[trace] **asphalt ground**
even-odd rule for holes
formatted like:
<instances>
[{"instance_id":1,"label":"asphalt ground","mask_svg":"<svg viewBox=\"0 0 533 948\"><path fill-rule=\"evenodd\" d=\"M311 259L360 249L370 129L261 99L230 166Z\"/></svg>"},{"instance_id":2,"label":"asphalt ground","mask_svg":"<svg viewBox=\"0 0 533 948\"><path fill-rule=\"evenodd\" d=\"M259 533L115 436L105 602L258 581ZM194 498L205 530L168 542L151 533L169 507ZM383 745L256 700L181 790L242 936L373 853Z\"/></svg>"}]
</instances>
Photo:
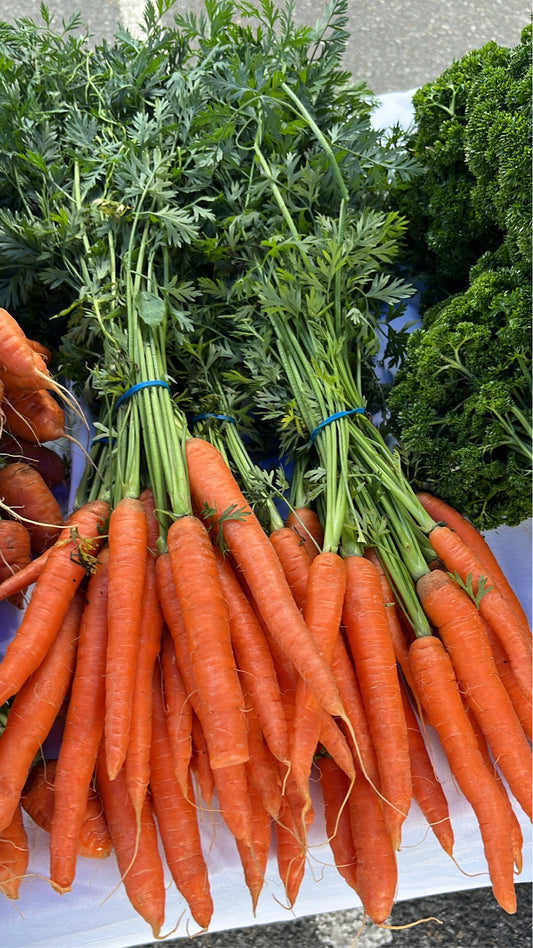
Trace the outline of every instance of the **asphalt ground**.
<instances>
[{"instance_id":1,"label":"asphalt ground","mask_svg":"<svg viewBox=\"0 0 533 948\"><path fill-rule=\"evenodd\" d=\"M351 36L345 64L357 80L364 80L377 95L412 89L437 77L455 59L491 40L510 47L518 43L521 30L531 18L531 7L523 0L493 0L483 3L454 0L395 0L349 0L349 27ZM396 948L530 948L532 944L532 904L530 883L517 884L518 912L510 917L498 907L489 889L468 890L397 903L394 912L394 924L407 927L390 930L368 923L360 932L362 919L360 910L325 913L280 923L233 929L195 937L194 948L338 948L392 946ZM84 0L84 4L71 0L48 0L47 8L59 22L82 9L82 18L95 40L112 36L119 21L134 32L142 14L145 0ZM39 21L41 0L16 0L0 4L0 18L11 23L24 16ZM301 23L315 23L323 13L323 5L316 0L295 0L295 18ZM188 0L181 8L199 12L203 6L203 0ZM180 948L184 942L182 938L163 943ZM412 925L429 916L439 920ZM161 942L150 942L140 948L155 948Z\"/></svg>"}]
</instances>

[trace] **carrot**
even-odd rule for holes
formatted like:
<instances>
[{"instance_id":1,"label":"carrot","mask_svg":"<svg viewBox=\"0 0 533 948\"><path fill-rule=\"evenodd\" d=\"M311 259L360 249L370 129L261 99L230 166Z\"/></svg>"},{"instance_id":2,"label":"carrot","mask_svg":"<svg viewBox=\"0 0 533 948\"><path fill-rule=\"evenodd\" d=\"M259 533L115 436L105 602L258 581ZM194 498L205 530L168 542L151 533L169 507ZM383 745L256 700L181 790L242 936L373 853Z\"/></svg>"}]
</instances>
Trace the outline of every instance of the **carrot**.
<instances>
[{"instance_id":1,"label":"carrot","mask_svg":"<svg viewBox=\"0 0 533 948\"><path fill-rule=\"evenodd\" d=\"M363 555L372 562L377 569L386 607L387 617L397 663L400 667L403 675L412 693L413 691L413 683L411 679L409 664L409 644L401 617L400 610L393 589L377 552L373 548L368 548Z\"/></svg>"},{"instance_id":2,"label":"carrot","mask_svg":"<svg viewBox=\"0 0 533 948\"><path fill-rule=\"evenodd\" d=\"M154 497L151 489L147 489L141 493L140 499L146 513L148 548L141 611L141 624L135 670L134 694L135 698L132 704L131 722L127 752L125 761L127 782L136 813L140 814L143 800L148 788L150 773L150 755L153 689L153 671L160 649L163 626L163 616L158 597L156 579L157 542L159 535L159 524L156 517Z\"/></svg>"},{"instance_id":3,"label":"carrot","mask_svg":"<svg viewBox=\"0 0 533 948\"><path fill-rule=\"evenodd\" d=\"M8 825L17 806L32 763L49 733L64 700L73 677L78 633L83 608L84 594L81 588L72 600L68 611L57 634L41 664L20 688L11 706L5 728L0 738L0 830Z\"/></svg>"},{"instance_id":4,"label":"carrot","mask_svg":"<svg viewBox=\"0 0 533 948\"><path fill-rule=\"evenodd\" d=\"M53 819L55 798L54 783L57 761L53 759L39 761L32 766L21 796L21 803L24 810L40 828L49 833ZM112 845L100 797L91 785L88 792L85 810L78 843L78 855L86 858L99 859L107 858L112 853Z\"/></svg>"},{"instance_id":5,"label":"carrot","mask_svg":"<svg viewBox=\"0 0 533 948\"><path fill-rule=\"evenodd\" d=\"M114 780L109 780L104 741L99 748L96 771L97 786L101 796L121 879L132 907L151 927L154 939L158 938L164 922L166 895L164 869L158 845L158 834L150 797L146 795L141 816L140 828L129 797L124 769L119 772Z\"/></svg>"},{"instance_id":6,"label":"carrot","mask_svg":"<svg viewBox=\"0 0 533 948\"><path fill-rule=\"evenodd\" d=\"M51 548L43 552L42 554L21 567L18 571L9 575L0 582L0 601L7 600L13 600L14 597L18 597L17 604L22 600L23 605L23 593L36 582L44 566Z\"/></svg>"},{"instance_id":7,"label":"carrot","mask_svg":"<svg viewBox=\"0 0 533 948\"><path fill-rule=\"evenodd\" d=\"M174 765L174 769L178 783L183 793L187 796L189 780L189 771L192 755L192 707L187 695L184 683L177 664L175 651L170 633L165 625L162 636L160 658L163 681L163 694L167 728Z\"/></svg>"},{"instance_id":8,"label":"carrot","mask_svg":"<svg viewBox=\"0 0 533 948\"><path fill-rule=\"evenodd\" d=\"M356 887L365 912L375 924L383 924L391 912L395 898L398 880L398 870L395 851L395 845L389 834L382 805L377 793L363 774L359 773L351 789L348 804L355 850L356 868Z\"/></svg>"},{"instance_id":9,"label":"carrot","mask_svg":"<svg viewBox=\"0 0 533 948\"><path fill-rule=\"evenodd\" d=\"M275 820L279 815L281 805L282 785L276 760L264 738L258 717L248 695L243 688L248 727L248 740L250 752L250 757L245 765L250 793L253 788L261 803L262 808Z\"/></svg>"},{"instance_id":10,"label":"carrot","mask_svg":"<svg viewBox=\"0 0 533 948\"><path fill-rule=\"evenodd\" d=\"M260 792L251 784L249 790L252 809L252 828L253 844L249 845L242 840L236 839L236 845L243 870L245 882L252 900L252 909L255 916L258 901L264 884L271 842L271 819L263 805Z\"/></svg>"},{"instance_id":11,"label":"carrot","mask_svg":"<svg viewBox=\"0 0 533 948\"><path fill-rule=\"evenodd\" d=\"M249 757L243 699L232 647L228 610L221 587L213 547L205 526L195 517L190 515L176 519L168 530L167 541L174 583L180 604L189 647L194 678L200 703L202 724L209 751L210 762L213 769L243 764Z\"/></svg>"},{"instance_id":12,"label":"carrot","mask_svg":"<svg viewBox=\"0 0 533 948\"><path fill-rule=\"evenodd\" d=\"M0 365L8 372L17 377L27 379L37 376L42 386L48 382L48 372L43 358L32 346L16 319L4 309L0 309Z\"/></svg>"},{"instance_id":13,"label":"carrot","mask_svg":"<svg viewBox=\"0 0 533 948\"><path fill-rule=\"evenodd\" d=\"M153 677L153 694L152 735L150 757L150 783L154 809L169 869L176 886L186 900L194 919L203 930L207 929L212 918L213 906L206 863L204 858L192 786L189 781L187 796L183 794L176 780L173 757L168 735L160 684L161 670L156 668Z\"/></svg>"},{"instance_id":14,"label":"carrot","mask_svg":"<svg viewBox=\"0 0 533 948\"><path fill-rule=\"evenodd\" d=\"M192 708L197 715L201 714L199 697L193 671L186 630L180 604L177 595L172 574L171 560L168 552L161 552L157 558L156 563L156 577L158 596L165 623L171 635L173 641L178 670L183 682L187 698Z\"/></svg>"},{"instance_id":15,"label":"carrot","mask_svg":"<svg viewBox=\"0 0 533 948\"><path fill-rule=\"evenodd\" d=\"M445 524L451 529L466 543L479 559L486 573L490 573L493 582L497 584L515 611L525 630L529 632L529 624L521 602L509 582L490 546L482 534L470 521L454 508L442 500L427 492L420 492L416 495L423 507L436 522Z\"/></svg>"},{"instance_id":16,"label":"carrot","mask_svg":"<svg viewBox=\"0 0 533 948\"><path fill-rule=\"evenodd\" d=\"M29 464L21 461L14 461L0 468L0 499L12 517L22 519L30 534L32 554L38 555L51 546L59 536L59 528L64 525L64 516L56 497L39 472Z\"/></svg>"},{"instance_id":17,"label":"carrot","mask_svg":"<svg viewBox=\"0 0 533 948\"><path fill-rule=\"evenodd\" d=\"M186 443L187 461L193 502L197 510L216 510L225 543L243 575L264 623L270 630L272 637L278 641L320 702L331 714L340 716L344 713L330 669L315 643L292 596L275 551L260 523L247 502L236 480L219 451L207 442L197 438L189 438Z\"/></svg>"},{"instance_id":18,"label":"carrot","mask_svg":"<svg viewBox=\"0 0 533 948\"><path fill-rule=\"evenodd\" d=\"M358 681L348 649L343 637L339 636L336 643L332 663L332 668L342 701L352 725L353 735L347 732L347 739L352 747L352 756L368 779L374 786L378 786L380 782L379 770L371 733Z\"/></svg>"},{"instance_id":19,"label":"carrot","mask_svg":"<svg viewBox=\"0 0 533 948\"><path fill-rule=\"evenodd\" d=\"M31 538L26 526L19 521L0 519L0 583L18 573L31 562ZM11 602L20 609L23 605L23 597L20 590L9 597Z\"/></svg>"},{"instance_id":20,"label":"carrot","mask_svg":"<svg viewBox=\"0 0 533 948\"><path fill-rule=\"evenodd\" d=\"M71 539L57 542L51 549L42 568L21 622L0 663L0 704L18 692L27 679L43 660L59 629L77 589L86 575L86 566L91 564L87 558L89 550L92 558L104 539L97 534L108 512L108 505L103 501L94 501L79 509L70 520Z\"/></svg>"},{"instance_id":21,"label":"carrot","mask_svg":"<svg viewBox=\"0 0 533 948\"><path fill-rule=\"evenodd\" d=\"M62 893L70 891L75 877L79 841L98 750L104 726L105 682L107 637L107 609L109 554L108 546L104 546L98 556L96 569L88 583L86 601L80 625L75 669L54 779L54 814L50 831L50 879L56 890Z\"/></svg>"},{"instance_id":22,"label":"carrot","mask_svg":"<svg viewBox=\"0 0 533 948\"><path fill-rule=\"evenodd\" d=\"M59 452L45 445L37 445L24 439L16 438L8 432L4 432L0 437L0 455L9 461L23 461L37 469L48 486L52 488L66 481L67 471L65 463Z\"/></svg>"},{"instance_id":23,"label":"carrot","mask_svg":"<svg viewBox=\"0 0 533 948\"><path fill-rule=\"evenodd\" d=\"M284 889L289 909L294 907L305 873L306 863L306 851L305 844L301 842L296 829L296 824L289 805L280 815L280 819L273 822L273 831L275 843L275 848L278 870Z\"/></svg>"},{"instance_id":24,"label":"carrot","mask_svg":"<svg viewBox=\"0 0 533 948\"><path fill-rule=\"evenodd\" d=\"M253 816L248 784L247 768L245 763L239 763L213 769L213 777L218 800L219 810L227 826L235 839L240 839L247 845L253 847Z\"/></svg>"},{"instance_id":25,"label":"carrot","mask_svg":"<svg viewBox=\"0 0 533 948\"><path fill-rule=\"evenodd\" d=\"M300 541L306 548L311 558L314 558L322 548L324 539L324 529L318 514L311 507L298 507L290 511L285 521L285 526L295 532Z\"/></svg>"},{"instance_id":26,"label":"carrot","mask_svg":"<svg viewBox=\"0 0 533 948\"><path fill-rule=\"evenodd\" d=\"M16 900L19 896L20 885L27 871L29 863L29 846L22 816L22 809L20 804L16 807L10 822L2 831L0 835L0 889L10 900Z\"/></svg>"},{"instance_id":27,"label":"carrot","mask_svg":"<svg viewBox=\"0 0 533 948\"><path fill-rule=\"evenodd\" d=\"M481 617L491 648L500 679L510 698L516 713L520 721L525 734L531 744L533 738L533 704L527 698L519 687L505 651L500 641L489 624Z\"/></svg>"},{"instance_id":28,"label":"carrot","mask_svg":"<svg viewBox=\"0 0 533 948\"><path fill-rule=\"evenodd\" d=\"M331 552L321 552L312 560L309 571L304 617L306 624L327 662L331 665L336 640L339 635L346 587L346 573L344 560L338 554ZM291 768L303 796L308 795L309 778L321 731L322 709L305 681L301 678L296 689L293 727L291 735ZM351 754L349 754L350 776L355 776ZM328 746L329 753L334 756L332 747Z\"/></svg>"},{"instance_id":29,"label":"carrot","mask_svg":"<svg viewBox=\"0 0 533 948\"><path fill-rule=\"evenodd\" d=\"M307 581L311 560L308 550L295 531L287 527L282 527L270 533L270 541L276 551L288 584L297 605L302 613L304 609L307 587Z\"/></svg>"},{"instance_id":30,"label":"carrot","mask_svg":"<svg viewBox=\"0 0 533 948\"><path fill-rule=\"evenodd\" d=\"M108 610L108 634L106 668L106 708L104 732L105 750L110 780L115 779L126 758L130 733L135 683L135 670L141 630L142 609L147 559L148 532L146 512L139 498L124 497L120 500L110 513L108 533L109 561Z\"/></svg>"},{"instance_id":31,"label":"carrot","mask_svg":"<svg viewBox=\"0 0 533 948\"><path fill-rule=\"evenodd\" d=\"M25 590L36 582L48 558L51 547L33 559L18 572L4 580L0 584L0 601L10 598ZM70 539L76 538L78 531L77 523L80 513L76 509L65 521L64 526L52 547L61 547ZM99 500L88 502L85 507L81 508L81 516L83 517L92 510L101 509L101 517L102 529L107 516L108 510L107 504ZM90 565L90 558L91 542L81 543L77 555L79 559L83 559L84 551L88 554L86 564Z\"/></svg>"},{"instance_id":32,"label":"carrot","mask_svg":"<svg viewBox=\"0 0 533 948\"><path fill-rule=\"evenodd\" d=\"M523 866L523 835L521 826L517 816L512 806L508 792L502 781L490 752L486 739L468 703L462 694L463 705L467 714L468 719L476 737L478 747L481 753L486 766L491 773L502 798L510 820L510 828L516 872L521 873Z\"/></svg>"},{"instance_id":33,"label":"carrot","mask_svg":"<svg viewBox=\"0 0 533 948\"><path fill-rule=\"evenodd\" d=\"M533 788L532 773L533 761L530 747L511 702L498 674L491 648L484 626L474 602L448 573L437 570L428 573L417 581L417 592L424 611L443 642L450 656L459 685L482 730L500 769L515 797L529 817L533 818L532 808Z\"/></svg>"},{"instance_id":34,"label":"carrot","mask_svg":"<svg viewBox=\"0 0 533 948\"><path fill-rule=\"evenodd\" d=\"M65 436L65 411L56 398L51 392L44 388L36 391L18 393L6 391L2 404L5 417L5 425L11 434L37 444L50 441L54 441Z\"/></svg>"},{"instance_id":35,"label":"carrot","mask_svg":"<svg viewBox=\"0 0 533 948\"><path fill-rule=\"evenodd\" d=\"M202 728L201 723L197 715L193 713L191 725L193 744L191 763L191 770L195 775L202 798L207 805L211 807L215 791L214 772L210 765L207 743Z\"/></svg>"},{"instance_id":36,"label":"carrot","mask_svg":"<svg viewBox=\"0 0 533 948\"><path fill-rule=\"evenodd\" d=\"M485 764L473 730L466 714L452 664L443 644L436 636L426 635L415 639L410 648L410 663L418 694L429 723L436 731L454 777L460 789L473 808L479 825L494 895L501 907L510 914L516 912L516 896L514 888L514 853L509 815L493 776Z\"/></svg>"},{"instance_id":37,"label":"carrot","mask_svg":"<svg viewBox=\"0 0 533 948\"><path fill-rule=\"evenodd\" d=\"M355 779L355 774L353 750L345 734L345 730L337 719L330 716L321 709L321 715L318 748L322 745L328 753L337 763L349 778L350 780Z\"/></svg>"},{"instance_id":38,"label":"carrot","mask_svg":"<svg viewBox=\"0 0 533 948\"><path fill-rule=\"evenodd\" d=\"M288 764L290 755L288 731L273 658L263 631L253 608L239 582L230 560L216 551L215 558L222 590L228 609L231 641L242 684L242 689L247 691L266 740L273 754L281 761Z\"/></svg>"},{"instance_id":39,"label":"carrot","mask_svg":"<svg viewBox=\"0 0 533 948\"><path fill-rule=\"evenodd\" d=\"M445 852L452 857L454 844L454 834L450 819L448 802L441 785L435 773L419 723L411 704L405 688L402 688L402 699L407 726L410 753L413 795L428 823Z\"/></svg>"},{"instance_id":40,"label":"carrot","mask_svg":"<svg viewBox=\"0 0 533 948\"><path fill-rule=\"evenodd\" d=\"M347 582L343 620L377 757L381 783L381 791L385 799L384 813L395 849L400 846L401 828L411 804L412 788L407 730L403 709L395 655L388 623L385 603L377 569L369 560L361 556L351 556L346 559Z\"/></svg>"},{"instance_id":41,"label":"carrot","mask_svg":"<svg viewBox=\"0 0 533 948\"><path fill-rule=\"evenodd\" d=\"M347 776L331 757L319 753L316 760L317 767L320 775L320 782L324 803L324 813L327 836L337 870L353 890L357 892L356 877L356 865L355 848L352 833L349 809L346 803L350 790L350 782Z\"/></svg>"},{"instance_id":42,"label":"carrot","mask_svg":"<svg viewBox=\"0 0 533 948\"><path fill-rule=\"evenodd\" d=\"M528 698L532 699L532 660L533 654L531 634L525 631L514 610L493 579L491 574L458 534L444 526L437 526L429 533L429 541L448 571L458 574L464 584L471 581L474 594L478 595L480 579L484 576L486 580L485 590L479 602L479 610L481 614L493 628L507 653L518 683Z\"/></svg>"}]
</instances>

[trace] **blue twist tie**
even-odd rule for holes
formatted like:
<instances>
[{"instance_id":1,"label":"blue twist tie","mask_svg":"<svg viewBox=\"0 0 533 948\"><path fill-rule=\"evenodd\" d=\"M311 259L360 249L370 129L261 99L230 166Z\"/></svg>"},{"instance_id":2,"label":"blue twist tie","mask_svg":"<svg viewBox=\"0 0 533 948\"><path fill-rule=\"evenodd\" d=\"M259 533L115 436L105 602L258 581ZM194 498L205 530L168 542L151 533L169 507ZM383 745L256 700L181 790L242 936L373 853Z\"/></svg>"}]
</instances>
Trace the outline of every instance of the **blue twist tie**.
<instances>
[{"instance_id":1,"label":"blue twist tie","mask_svg":"<svg viewBox=\"0 0 533 948\"><path fill-rule=\"evenodd\" d=\"M364 414L366 410L364 407L358 407L350 410L340 411L329 416L321 422L312 432L310 438L312 443L322 428L339 419L354 414Z\"/></svg>"},{"instance_id":2,"label":"blue twist tie","mask_svg":"<svg viewBox=\"0 0 533 948\"><path fill-rule=\"evenodd\" d=\"M116 402L114 410L117 411L121 403L123 402L137 392L147 387L163 387L170 391L170 387L167 382L160 380L149 380L137 383L123 393Z\"/></svg>"},{"instance_id":3,"label":"blue twist tie","mask_svg":"<svg viewBox=\"0 0 533 948\"><path fill-rule=\"evenodd\" d=\"M210 418L212 418L229 422L233 424L237 424L236 418L232 416L225 414L221 414L205 412L194 416L191 421L191 425L198 421Z\"/></svg>"}]
</instances>

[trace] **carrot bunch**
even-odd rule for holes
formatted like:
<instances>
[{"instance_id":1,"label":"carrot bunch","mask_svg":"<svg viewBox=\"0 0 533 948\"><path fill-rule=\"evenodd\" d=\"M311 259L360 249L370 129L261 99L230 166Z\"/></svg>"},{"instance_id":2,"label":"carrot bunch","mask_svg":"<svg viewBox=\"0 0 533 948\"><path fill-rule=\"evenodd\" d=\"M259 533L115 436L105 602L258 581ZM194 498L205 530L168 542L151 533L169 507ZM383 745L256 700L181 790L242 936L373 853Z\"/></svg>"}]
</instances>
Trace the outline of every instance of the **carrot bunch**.
<instances>
[{"instance_id":1,"label":"carrot bunch","mask_svg":"<svg viewBox=\"0 0 533 948\"><path fill-rule=\"evenodd\" d=\"M59 453L42 442L56 441L65 435L65 412L57 396L67 397L49 372L50 351L43 345L27 338L16 319L0 308L0 576L2 580L22 569L54 543L64 522L64 514L54 489L66 479L66 467ZM21 594L15 594L11 601L19 607L23 606Z\"/></svg>"},{"instance_id":2,"label":"carrot bunch","mask_svg":"<svg viewBox=\"0 0 533 948\"><path fill-rule=\"evenodd\" d=\"M453 775L478 818L495 897L507 912L515 911L513 876L521 867L522 840L511 800L528 811L530 746L494 658L487 625L469 594L451 574L460 568L457 558L424 572L415 589L428 625L414 629L374 547L349 556L323 551L324 523L309 507L294 512L281 529L297 539L293 548L304 568L303 596L293 594L287 562L276 551L276 540L263 528L220 450L202 438L186 436L184 456L192 506L163 533L152 488L112 505L101 498L86 501L45 557L22 623L0 666L0 699L13 701L0 744L0 826L7 830L25 805L32 785L33 761L59 715L64 725L56 763L49 765L48 800L53 797L53 813L39 823L50 832L50 882L59 893L72 888L87 826L88 802L97 794L125 889L133 907L159 936L165 921L164 860L198 927L207 930L214 910L199 812L211 809L233 835L252 903L256 908L272 854L290 907L296 903L309 855L307 836L315 817L316 797L310 788L319 776L328 837L337 868L375 922L384 923L394 907L403 824L415 799L447 855L453 856L454 836L447 800L433 769L425 730L431 724L448 758ZM459 626L476 627L476 660ZM495 567L485 557L481 574L492 584ZM443 589L450 588L454 605L442 605ZM461 548L474 560L473 538ZM435 521L429 539L447 528ZM52 588L56 590L53 623L50 614Z\"/></svg>"}]
</instances>

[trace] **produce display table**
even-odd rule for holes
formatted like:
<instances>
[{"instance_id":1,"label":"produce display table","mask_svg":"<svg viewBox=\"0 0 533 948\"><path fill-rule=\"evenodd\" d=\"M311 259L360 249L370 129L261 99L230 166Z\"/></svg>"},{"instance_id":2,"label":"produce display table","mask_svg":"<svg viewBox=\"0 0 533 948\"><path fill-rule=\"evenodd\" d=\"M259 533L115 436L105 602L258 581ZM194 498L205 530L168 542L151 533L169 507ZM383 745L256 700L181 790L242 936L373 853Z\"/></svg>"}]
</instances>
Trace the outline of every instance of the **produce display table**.
<instances>
[{"instance_id":1,"label":"produce display table","mask_svg":"<svg viewBox=\"0 0 533 948\"><path fill-rule=\"evenodd\" d=\"M31 857L28 878L22 883L19 900L15 904L3 899L0 914L3 943L11 948L35 948L52 945L56 948L125 948L153 941L151 931L130 905L120 880L114 856L100 862L81 858L73 891L61 897L53 892L48 881L48 836L26 818ZM359 906L358 899L333 866L332 853L327 843L320 790L316 785L314 795L316 817L309 833L310 850L306 873L294 910L287 909L273 851L255 917L234 842L221 820L207 813L200 819L214 904L211 932L275 922ZM443 852L414 802L404 827L403 842L398 858L399 878L397 901L489 886L481 839L473 811L455 787L441 750L432 744L435 766L449 802L456 841L455 862ZM485 535L531 619L531 561L532 525L530 520L517 527L494 530ZM175 939L196 933L197 928L190 918L186 904L172 884L169 877L165 933ZM381 127L410 122L411 91L383 97L383 108L376 113L375 120ZM20 612L6 602L0 605L0 655L20 620ZM517 881L532 881L531 827L523 813L515 807L524 832L524 868ZM80 473L81 456L73 457L73 485Z\"/></svg>"}]
</instances>

